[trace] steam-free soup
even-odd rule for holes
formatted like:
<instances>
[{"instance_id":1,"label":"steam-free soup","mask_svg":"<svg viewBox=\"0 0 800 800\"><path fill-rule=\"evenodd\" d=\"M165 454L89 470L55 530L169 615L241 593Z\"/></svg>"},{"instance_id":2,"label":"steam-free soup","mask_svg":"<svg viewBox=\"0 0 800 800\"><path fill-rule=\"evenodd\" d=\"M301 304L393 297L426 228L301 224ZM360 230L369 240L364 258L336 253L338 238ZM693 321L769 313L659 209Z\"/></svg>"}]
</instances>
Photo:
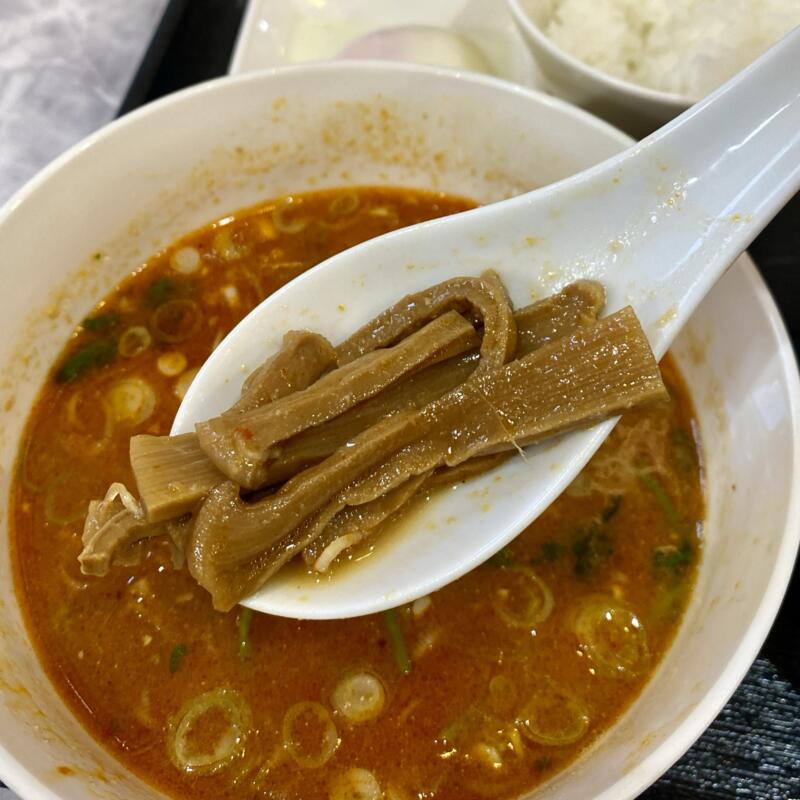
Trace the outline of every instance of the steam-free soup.
<instances>
[{"instance_id":1,"label":"steam-free soup","mask_svg":"<svg viewBox=\"0 0 800 800\"><path fill-rule=\"evenodd\" d=\"M261 299L305 269L346 247L394 228L472 207L466 200L419 191L365 188L299 195L240 212L179 241L126 280L90 314L68 343L32 411L18 462L11 514L17 587L34 642L52 680L86 727L131 769L175 797L360 798L503 798L517 796L568 764L631 703L654 669L676 630L693 582L699 553L703 504L696 432L688 393L669 357L661 365L671 399L628 414L570 489L509 547L467 576L433 595L382 615L335 622L304 622L266 617L241 609L221 614L186 572L174 566L168 542L154 538L128 566L115 566L101 579L82 576L77 562L87 501L102 495L111 479L131 482L127 445L133 433L166 434L193 374L226 332Z\"/></svg>"}]
</instances>

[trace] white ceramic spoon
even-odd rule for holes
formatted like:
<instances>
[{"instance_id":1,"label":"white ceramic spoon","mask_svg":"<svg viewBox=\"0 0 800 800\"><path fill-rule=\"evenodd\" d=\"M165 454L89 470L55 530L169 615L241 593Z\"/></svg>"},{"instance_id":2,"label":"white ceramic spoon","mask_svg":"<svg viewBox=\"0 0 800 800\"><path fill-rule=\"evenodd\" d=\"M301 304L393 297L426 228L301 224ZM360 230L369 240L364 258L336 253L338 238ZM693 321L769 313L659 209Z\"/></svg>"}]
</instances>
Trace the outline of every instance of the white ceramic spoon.
<instances>
[{"instance_id":1,"label":"white ceramic spoon","mask_svg":"<svg viewBox=\"0 0 800 800\"><path fill-rule=\"evenodd\" d=\"M237 399L244 377L278 347L285 330L308 327L337 342L403 295L456 275L477 274L491 266L499 271L516 306L551 293L580 276L599 280L607 287L609 312L631 303L642 322L657 356L661 357L692 312L723 272L800 186L800 28L724 86L665 127L618 156L557 184L496 204L385 235L337 255L291 282L252 311L216 349L196 377L175 419L173 434L193 430L194 423L224 411ZM292 568L281 572L244 604L262 612L299 618L340 618L380 611L434 591L472 569L509 542L557 498L594 453L616 423L612 420L534 448L489 474L434 498L378 543L374 553L357 563L334 571L333 577L313 578Z\"/></svg>"}]
</instances>

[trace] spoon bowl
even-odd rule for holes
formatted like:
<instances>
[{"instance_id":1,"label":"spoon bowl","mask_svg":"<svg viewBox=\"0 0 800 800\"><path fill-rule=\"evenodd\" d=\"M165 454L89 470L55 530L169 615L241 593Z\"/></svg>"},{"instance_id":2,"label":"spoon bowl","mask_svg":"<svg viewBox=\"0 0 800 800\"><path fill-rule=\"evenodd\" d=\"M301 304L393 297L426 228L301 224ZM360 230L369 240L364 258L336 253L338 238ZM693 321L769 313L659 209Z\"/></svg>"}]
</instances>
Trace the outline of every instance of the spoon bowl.
<instances>
[{"instance_id":1,"label":"spoon bowl","mask_svg":"<svg viewBox=\"0 0 800 800\"><path fill-rule=\"evenodd\" d=\"M611 160L551 186L466 213L432 221L380 237L331 258L275 293L243 320L209 358L189 390L172 427L179 434L233 405L246 375L275 350L288 328L312 328L336 343L401 296L459 274L476 275L490 267L498 270L516 306L551 293L579 277L599 280L607 287L607 312L632 304L641 320L656 356L660 358L710 287L800 185L800 81L787 80L800 56L800 31L795 31L735 78L661 130ZM497 552L548 507L569 484L615 426L610 420L527 450L525 456L426 503L366 559L328 579L286 569L244 603L258 611L299 618L340 618L376 612L410 601L453 581Z\"/></svg>"}]
</instances>

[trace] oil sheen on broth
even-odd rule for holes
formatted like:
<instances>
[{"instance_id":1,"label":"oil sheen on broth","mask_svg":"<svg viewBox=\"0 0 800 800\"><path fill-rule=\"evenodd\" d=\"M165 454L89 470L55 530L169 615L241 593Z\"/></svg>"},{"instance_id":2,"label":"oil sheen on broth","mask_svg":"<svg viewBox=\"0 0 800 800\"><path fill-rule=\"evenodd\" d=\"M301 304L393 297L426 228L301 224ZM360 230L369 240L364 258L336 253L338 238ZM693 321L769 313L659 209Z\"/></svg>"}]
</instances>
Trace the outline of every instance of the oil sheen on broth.
<instances>
[{"instance_id":1,"label":"oil sheen on broth","mask_svg":"<svg viewBox=\"0 0 800 800\"><path fill-rule=\"evenodd\" d=\"M564 767L629 706L655 668L674 634L693 583L699 554L703 500L695 421L687 390L669 356L662 365L671 401L628 414L569 490L509 546L485 564L432 596L386 614L342 621L306 622L258 615L242 609L220 614L185 571L173 569L167 544L152 541L140 565L114 568L103 580L83 577L76 562L87 501L103 494L111 476L132 485L127 445L133 433L166 434L192 375L224 335L258 302L299 273L348 246L395 228L473 207L464 199L414 190L361 188L314 192L248 209L184 238L154 258L107 297L73 334L31 413L18 461L12 496L12 544L17 589L37 652L49 676L83 724L128 767L175 798L438 798L456 800L515 797Z\"/></svg>"}]
</instances>

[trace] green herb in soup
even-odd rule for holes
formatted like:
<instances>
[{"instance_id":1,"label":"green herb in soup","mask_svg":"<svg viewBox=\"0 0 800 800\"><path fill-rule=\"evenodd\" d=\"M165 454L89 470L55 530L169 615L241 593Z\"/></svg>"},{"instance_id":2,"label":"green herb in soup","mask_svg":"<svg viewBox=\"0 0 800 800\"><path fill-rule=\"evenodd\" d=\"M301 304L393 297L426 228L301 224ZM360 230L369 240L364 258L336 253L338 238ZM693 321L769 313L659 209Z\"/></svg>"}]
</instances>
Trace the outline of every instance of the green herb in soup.
<instances>
[{"instance_id":1,"label":"green herb in soup","mask_svg":"<svg viewBox=\"0 0 800 800\"><path fill-rule=\"evenodd\" d=\"M462 199L406 189L358 188L297 195L237 213L176 243L122 283L75 332L32 411L17 463L11 510L16 586L39 657L55 685L92 734L142 777L175 798L440 798L450 800L516 797L567 765L625 710L645 684L672 639L691 591L701 550L702 494L694 419L687 390L669 357L660 365L671 399L628 413L577 480L531 527L481 567L433 595L383 614L333 622L308 622L268 617L240 608L220 613L181 565L181 528L133 547L102 579L82 576L77 563L87 503L104 493L111 478L134 487L128 449L130 437L144 435L158 447L196 370L228 330L259 301L305 269L348 246L400 226L472 207ZM293 438L292 469L325 456L348 432L330 421L313 436ZM413 377L397 397L423 398L446 391L452 376L433 366ZM373 398L358 411L373 420L387 411ZM198 451L188 441L178 455L190 463ZM162 506L165 522L180 512L165 499ZM466 481L474 465L458 474Z\"/></svg>"}]
</instances>

